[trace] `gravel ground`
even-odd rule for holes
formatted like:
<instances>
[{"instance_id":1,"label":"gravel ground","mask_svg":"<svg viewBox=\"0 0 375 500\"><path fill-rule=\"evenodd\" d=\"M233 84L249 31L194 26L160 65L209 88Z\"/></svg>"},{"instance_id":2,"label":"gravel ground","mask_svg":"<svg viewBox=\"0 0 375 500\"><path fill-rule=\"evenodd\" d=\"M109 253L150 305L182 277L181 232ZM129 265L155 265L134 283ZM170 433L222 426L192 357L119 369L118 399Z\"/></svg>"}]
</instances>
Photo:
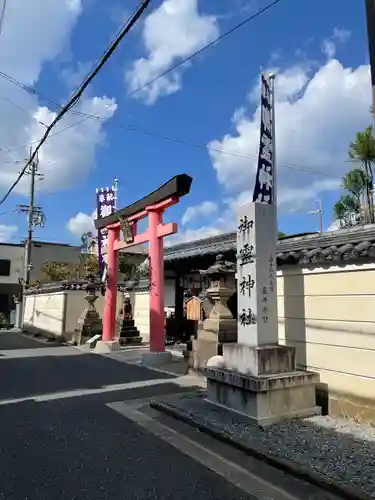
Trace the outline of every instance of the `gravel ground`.
<instances>
[{"instance_id":1,"label":"gravel ground","mask_svg":"<svg viewBox=\"0 0 375 500\"><path fill-rule=\"evenodd\" d=\"M246 418L222 408L213 405L206 402L203 395L190 394L189 395L175 396L163 399L163 402L190 416L195 421L236 436L245 442L252 448L260 452L292 461L305 468L311 469L324 476L331 481L359 490L370 498L375 498L375 428L373 427L327 416L293 420L280 424L275 424L264 429L250 424Z\"/></svg>"}]
</instances>

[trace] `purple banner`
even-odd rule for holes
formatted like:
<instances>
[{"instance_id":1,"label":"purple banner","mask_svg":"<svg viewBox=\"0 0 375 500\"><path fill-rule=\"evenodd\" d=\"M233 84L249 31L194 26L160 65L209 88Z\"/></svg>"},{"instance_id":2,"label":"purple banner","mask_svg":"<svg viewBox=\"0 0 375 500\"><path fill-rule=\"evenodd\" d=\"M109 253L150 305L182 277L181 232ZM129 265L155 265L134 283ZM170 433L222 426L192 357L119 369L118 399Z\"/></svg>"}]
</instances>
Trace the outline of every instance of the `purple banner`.
<instances>
[{"instance_id":1,"label":"purple banner","mask_svg":"<svg viewBox=\"0 0 375 500\"><path fill-rule=\"evenodd\" d=\"M102 218L112 214L116 211L116 192L115 188L111 187L112 188L103 188L97 190L97 217ZM106 229L98 230L98 253L99 267L101 275L103 276L105 265L105 258L103 254L103 251L107 245L108 237L108 232Z\"/></svg>"},{"instance_id":2,"label":"purple banner","mask_svg":"<svg viewBox=\"0 0 375 500\"><path fill-rule=\"evenodd\" d=\"M274 203L273 180L274 173L273 150L273 128L272 119L273 113L272 108L271 87L269 79L262 72L261 79L261 106L260 143L258 164L253 195L253 202L259 202L269 204Z\"/></svg>"}]
</instances>

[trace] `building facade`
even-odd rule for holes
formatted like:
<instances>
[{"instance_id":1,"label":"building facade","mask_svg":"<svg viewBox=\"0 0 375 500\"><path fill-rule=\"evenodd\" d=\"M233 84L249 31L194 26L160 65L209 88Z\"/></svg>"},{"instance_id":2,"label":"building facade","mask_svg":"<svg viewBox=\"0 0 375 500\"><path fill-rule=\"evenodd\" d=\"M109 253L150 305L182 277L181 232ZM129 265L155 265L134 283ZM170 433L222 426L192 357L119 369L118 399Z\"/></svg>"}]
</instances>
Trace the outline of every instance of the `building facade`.
<instances>
[{"instance_id":1,"label":"building facade","mask_svg":"<svg viewBox=\"0 0 375 500\"><path fill-rule=\"evenodd\" d=\"M12 325L14 322L14 314L15 306L13 297L21 292L21 281L24 276L25 244L0 243L0 314L4 315ZM32 266L30 280L32 284L41 279L43 274L43 267L46 262L73 263L78 263L81 251L79 247L61 243L41 242L32 242L31 259Z\"/></svg>"}]
</instances>

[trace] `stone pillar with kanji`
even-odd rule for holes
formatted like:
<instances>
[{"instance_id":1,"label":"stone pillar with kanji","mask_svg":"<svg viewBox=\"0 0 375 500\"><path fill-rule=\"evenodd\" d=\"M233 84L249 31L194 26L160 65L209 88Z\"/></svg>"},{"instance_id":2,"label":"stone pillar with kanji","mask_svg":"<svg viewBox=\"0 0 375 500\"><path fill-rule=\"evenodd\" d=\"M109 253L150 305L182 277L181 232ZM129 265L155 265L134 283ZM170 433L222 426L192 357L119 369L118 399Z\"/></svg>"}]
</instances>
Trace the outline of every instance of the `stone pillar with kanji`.
<instances>
[{"instance_id":1,"label":"stone pillar with kanji","mask_svg":"<svg viewBox=\"0 0 375 500\"><path fill-rule=\"evenodd\" d=\"M278 337L276 252L275 237L275 208L273 204L251 203L239 209L237 227L237 251L238 341L234 343L223 343L223 357L213 359L204 370L207 377L208 401L226 406L247 415L251 421L261 426L265 426L286 418L301 417L319 414L320 410L315 403L315 387L319 378L315 373L297 369L296 365L295 348L279 344Z\"/></svg>"}]
</instances>

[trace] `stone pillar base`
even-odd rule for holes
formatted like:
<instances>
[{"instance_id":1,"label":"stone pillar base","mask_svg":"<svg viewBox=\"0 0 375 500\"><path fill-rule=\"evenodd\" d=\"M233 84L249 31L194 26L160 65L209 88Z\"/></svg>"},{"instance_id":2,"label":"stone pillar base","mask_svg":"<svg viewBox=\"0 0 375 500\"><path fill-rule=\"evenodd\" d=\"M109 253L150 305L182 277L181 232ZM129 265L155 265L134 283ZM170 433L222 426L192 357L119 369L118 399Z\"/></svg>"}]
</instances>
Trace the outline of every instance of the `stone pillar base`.
<instances>
[{"instance_id":1,"label":"stone pillar base","mask_svg":"<svg viewBox=\"0 0 375 500\"><path fill-rule=\"evenodd\" d=\"M172 355L170 351L159 352L155 352L147 351L149 352L144 352L142 355L141 364L144 366L153 367L157 367L172 361Z\"/></svg>"},{"instance_id":2,"label":"stone pillar base","mask_svg":"<svg viewBox=\"0 0 375 500\"><path fill-rule=\"evenodd\" d=\"M259 346L250 346L245 344L233 343L223 344L223 353L225 368L229 370L234 370L251 376L274 375L284 373L290 373L296 371L296 365L295 348L293 347L276 344L263 345Z\"/></svg>"},{"instance_id":3,"label":"stone pillar base","mask_svg":"<svg viewBox=\"0 0 375 500\"><path fill-rule=\"evenodd\" d=\"M321 414L321 409L315 403L315 385L318 381L318 375L310 372L299 372L287 373L270 376L255 377L225 370L205 368L204 373L207 378L207 400L212 403L229 408L247 416L254 424L264 427L285 419L317 415Z\"/></svg>"},{"instance_id":4,"label":"stone pillar base","mask_svg":"<svg viewBox=\"0 0 375 500\"><path fill-rule=\"evenodd\" d=\"M223 344L222 368L204 368L203 372L207 378L208 401L231 409L244 414L257 425L264 426L286 419L316 415L321 413L321 409L316 406L315 386L319 381L319 375L311 372L296 370L295 348L276 344L257 346L251 346L244 344Z\"/></svg>"},{"instance_id":5,"label":"stone pillar base","mask_svg":"<svg viewBox=\"0 0 375 500\"><path fill-rule=\"evenodd\" d=\"M120 348L120 344L116 341L98 341L95 348L95 352L100 354L103 353L107 353L121 349Z\"/></svg>"}]
</instances>

